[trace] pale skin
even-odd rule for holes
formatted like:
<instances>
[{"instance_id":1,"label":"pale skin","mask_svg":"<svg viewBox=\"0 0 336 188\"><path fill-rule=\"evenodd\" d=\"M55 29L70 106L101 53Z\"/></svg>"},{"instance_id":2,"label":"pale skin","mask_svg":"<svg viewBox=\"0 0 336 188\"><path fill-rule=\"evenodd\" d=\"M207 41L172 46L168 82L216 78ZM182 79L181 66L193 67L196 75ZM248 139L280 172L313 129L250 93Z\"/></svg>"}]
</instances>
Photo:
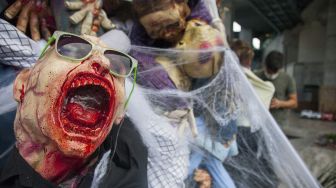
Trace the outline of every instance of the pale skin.
<instances>
[{"instance_id":1,"label":"pale skin","mask_svg":"<svg viewBox=\"0 0 336 188\"><path fill-rule=\"evenodd\" d=\"M118 124L123 117L124 113L124 103L125 99L124 78L116 77L109 73L108 67L110 63L106 57L102 55L102 51L94 50L91 56L81 62L77 62L60 57L55 51L54 46L52 46L33 68L22 71L17 77L14 84L14 98L18 101L18 105L16 117L14 124L15 133L17 141L16 146L20 154L27 162L32 167L43 177L48 180L57 184L65 180L68 176L74 172L80 172L89 157L101 144L109 133L114 123ZM103 84L110 96L107 104L110 108L98 112L107 114L100 118L102 123L96 128L92 125L88 126L82 125L78 122L66 125L64 123L64 117L60 114L64 111L71 115L72 114L78 115L84 123L87 119L81 114L96 114L85 109L81 111L76 109L68 112L66 108L70 107L64 98L70 90L75 91L77 86L72 87L72 85L84 85L88 87L99 84ZM83 36L88 40L101 47L106 47L97 37ZM79 96L85 94L82 90ZM75 78L80 79L77 82ZM71 81L73 77L75 81Z\"/></svg>"},{"instance_id":2,"label":"pale skin","mask_svg":"<svg viewBox=\"0 0 336 188\"><path fill-rule=\"evenodd\" d=\"M94 36L96 36L97 33L101 25L104 29L110 30L116 27L107 16L105 11L103 10L102 9L102 1L98 0L78 0L76 1L65 1L65 6L70 10L77 10L74 14L70 16L70 20L73 24L77 24L81 21L81 34L86 34ZM117 2L113 0L112 3L117 3Z\"/></svg>"},{"instance_id":3,"label":"pale skin","mask_svg":"<svg viewBox=\"0 0 336 188\"><path fill-rule=\"evenodd\" d=\"M19 30L26 34L29 27L31 35L33 40L37 41L43 38L47 40L50 37L51 33L48 28L48 19L50 20L52 16L50 9L47 5L47 0L27 0L25 1L21 0L17 0L5 10L5 17L10 20L18 16L18 20L16 26Z\"/></svg>"},{"instance_id":4,"label":"pale skin","mask_svg":"<svg viewBox=\"0 0 336 188\"><path fill-rule=\"evenodd\" d=\"M148 35L153 39L163 39L169 42L174 43L181 38L182 33L186 26L186 22L185 18L189 15L190 11L189 7L183 5L178 4L174 4L174 5L164 10L160 10L148 14L143 16L139 20L144 27Z\"/></svg>"}]
</instances>

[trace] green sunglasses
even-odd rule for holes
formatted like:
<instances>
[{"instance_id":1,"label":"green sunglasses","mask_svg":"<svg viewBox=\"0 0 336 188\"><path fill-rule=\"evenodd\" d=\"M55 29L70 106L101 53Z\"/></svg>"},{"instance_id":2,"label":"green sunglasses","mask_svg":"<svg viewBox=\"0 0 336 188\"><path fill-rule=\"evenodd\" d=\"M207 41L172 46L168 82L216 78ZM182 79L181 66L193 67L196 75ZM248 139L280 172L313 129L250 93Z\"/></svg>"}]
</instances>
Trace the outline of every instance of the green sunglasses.
<instances>
[{"instance_id":1,"label":"green sunglasses","mask_svg":"<svg viewBox=\"0 0 336 188\"><path fill-rule=\"evenodd\" d=\"M126 54L114 49L104 48L96 45L84 38L80 36L73 34L59 31L55 31L53 35L49 39L40 56L40 58L43 57L46 51L51 44L55 42L56 53L60 56L66 59L79 62L85 60L91 55L94 50L98 50L103 52L104 56L109 60L110 66L109 68L111 73L116 76L123 77L127 77L131 75L132 71L136 69L138 64L137 60L127 54Z\"/></svg>"},{"instance_id":2,"label":"green sunglasses","mask_svg":"<svg viewBox=\"0 0 336 188\"><path fill-rule=\"evenodd\" d=\"M118 77L129 77L134 69L134 74L133 85L130 94L125 103L125 108L126 108L134 89L135 83L136 83L137 67L138 63L137 60L127 54L114 49L106 48L98 46L94 44L90 41L80 36L73 34L65 32L59 31L55 31L53 35L48 39L47 44L43 49L39 59L42 58L51 44L55 43L55 48L56 52L60 57L74 61L78 63L86 59L96 50L102 51L104 55L109 61L109 69L111 74Z\"/></svg>"}]
</instances>

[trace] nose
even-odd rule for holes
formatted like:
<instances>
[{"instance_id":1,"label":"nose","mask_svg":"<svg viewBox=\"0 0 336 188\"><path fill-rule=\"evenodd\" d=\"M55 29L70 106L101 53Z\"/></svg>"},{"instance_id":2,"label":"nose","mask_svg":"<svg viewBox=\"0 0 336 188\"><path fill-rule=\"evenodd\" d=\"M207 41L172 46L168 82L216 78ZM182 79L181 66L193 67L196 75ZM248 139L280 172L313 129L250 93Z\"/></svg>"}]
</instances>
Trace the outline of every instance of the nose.
<instances>
[{"instance_id":1,"label":"nose","mask_svg":"<svg viewBox=\"0 0 336 188\"><path fill-rule=\"evenodd\" d=\"M90 66L95 73L99 75L104 77L105 75L109 73L109 62L106 62L107 60L100 57L94 56L93 56L89 59L90 65Z\"/></svg>"}]
</instances>

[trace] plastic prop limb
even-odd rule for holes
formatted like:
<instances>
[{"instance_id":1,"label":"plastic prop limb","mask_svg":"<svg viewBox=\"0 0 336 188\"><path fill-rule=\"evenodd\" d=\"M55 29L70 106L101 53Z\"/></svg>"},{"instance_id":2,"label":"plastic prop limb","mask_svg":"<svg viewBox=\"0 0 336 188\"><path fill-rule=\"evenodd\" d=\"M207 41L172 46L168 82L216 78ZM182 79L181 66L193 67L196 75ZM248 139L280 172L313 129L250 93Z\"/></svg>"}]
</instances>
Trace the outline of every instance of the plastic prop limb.
<instances>
[{"instance_id":1,"label":"plastic prop limb","mask_svg":"<svg viewBox=\"0 0 336 188\"><path fill-rule=\"evenodd\" d=\"M29 24L30 32L32 39L36 41L42 38L47 39L52 35L50 30L54 29L54 24L52 15L49 7L48 6L47 0L16 0L13 4L6 9L4 14L6 18L10 20L15 18L18 14L18 19L16 27L21 31L25 33L27 32L28 23Z\"/></svg>"},{"instance_id":2,"label":"plastic prop limb","mask_svg":"<svg viewBox=\"0 0 336 188\"><path fill-rule=\"evenodd\" d=\"M81 29L81 34L86 34L95 36L101 26L105 29L109 30L112 29L116 28L116 27L108 18L105 11L102 8L102 0L79 0L75 1L65 1L65 5L68 9L73 10L79 10L69 17L70 21L74 24L77 24L81 22L82 22Z\"/></svg>"}]
</instances>

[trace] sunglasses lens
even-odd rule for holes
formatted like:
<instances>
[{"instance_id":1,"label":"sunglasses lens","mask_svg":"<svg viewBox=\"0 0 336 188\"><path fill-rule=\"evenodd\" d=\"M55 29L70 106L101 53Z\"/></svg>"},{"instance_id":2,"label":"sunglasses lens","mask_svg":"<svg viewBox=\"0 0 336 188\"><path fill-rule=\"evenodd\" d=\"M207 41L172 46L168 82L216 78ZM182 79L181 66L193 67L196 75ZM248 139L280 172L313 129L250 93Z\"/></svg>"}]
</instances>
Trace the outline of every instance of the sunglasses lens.
<instances>
[{"instance_id":1,"label":"sunglasses lens","mask_svg":"<svg viewBox=\"0 0 336 188\"><path fill-rule=\"evenodd\" d=\"M117 73L117 74L126 76L127 75L132 71L132 60L127 56L121 53L114 51L110 50L106 50L104 54L109 59L110 63L110 70L113 72Z\"/></svg>"},{"instance_id":2,"label":"sunglasses lens","mask_svg":"<svg viewBox=\"0 0 336 188\"><path fill-rule=\"evenodd\" d=\"M71 58L75 59L79 59L83 58L88 54L89 54L92 49L92 45L90 43L83 39L79 37L71 35L65 34L60 36L58 41L57 44L57 50L60 55Z\"/></svg>"}]
</instances>

